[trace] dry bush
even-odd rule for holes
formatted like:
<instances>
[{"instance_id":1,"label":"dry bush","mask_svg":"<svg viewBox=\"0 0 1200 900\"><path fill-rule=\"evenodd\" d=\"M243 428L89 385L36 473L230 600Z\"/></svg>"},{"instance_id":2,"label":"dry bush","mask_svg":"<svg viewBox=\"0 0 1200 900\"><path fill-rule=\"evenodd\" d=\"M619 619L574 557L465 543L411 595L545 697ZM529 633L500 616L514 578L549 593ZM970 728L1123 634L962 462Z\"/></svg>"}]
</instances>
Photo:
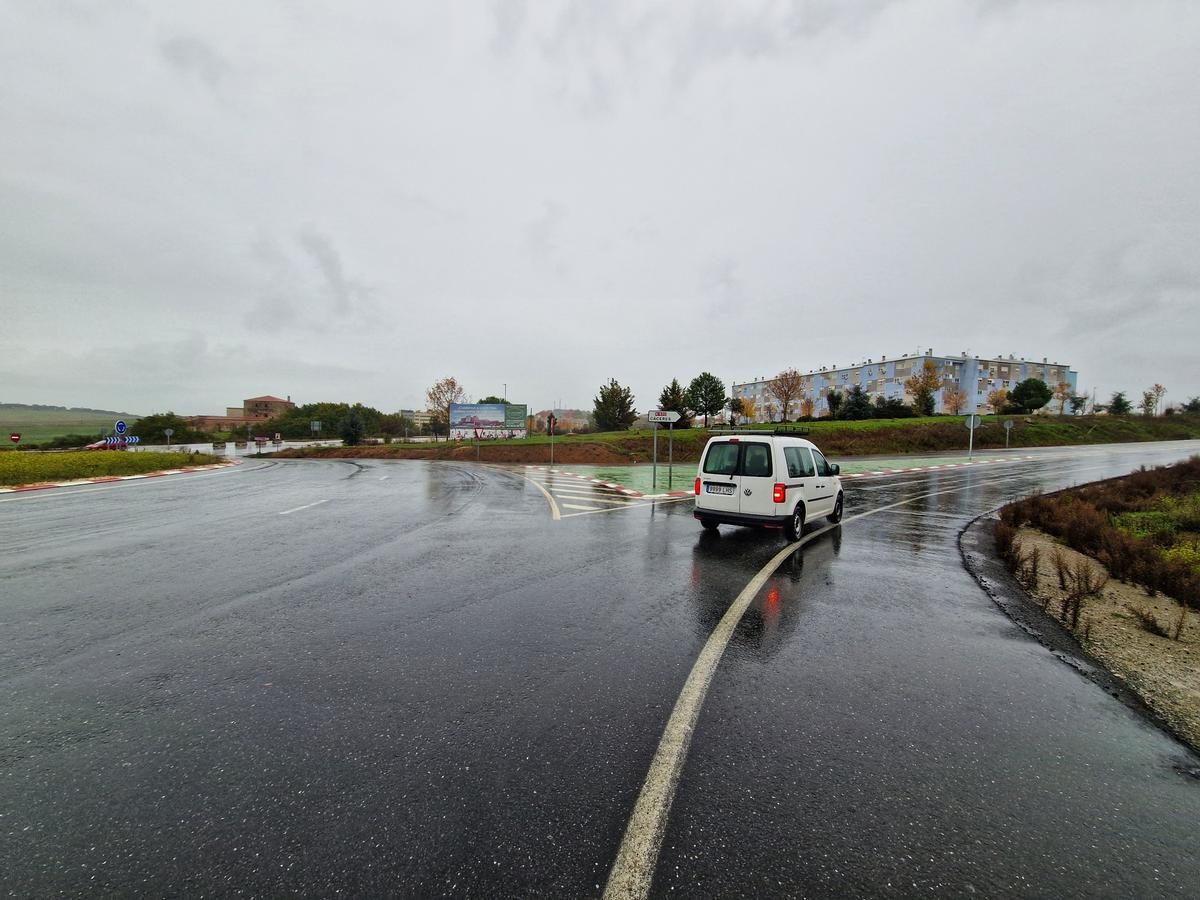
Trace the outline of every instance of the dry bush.
<instances>
[{"instance_id":1,"label":"dry bush","mask_svg":"<svg viewBox=\"0 0 1200 900\"><path fill-rule=\"evenodd\" d=\"M1167 627L1162 625L1152 611L1132 604L1127 604L1126 607L1138 621L1142 628L1147 631L1160 637L1171 638L1170 632Z\"/></svg>"},{"instance_id":2,"label":"dry bush","mask_svg":"<svg viewBox=\"0 0 1200 900\"><path fill-rule=\"evenodd\" d=\"M1069 584L1070 568L1068 560L1066 555L1061 548L1056 547L1052 553L1051 560L1053 566L1059 583L1060 589L1066 590Z\"/></svg>"},{"instance_id":3,"label":"dry bush","mask_svg":"<svg viewBox=\"0 0 1200 900\"><path fill-rule=\"evenodd\" d=\"M1186 605L1180 604L1179 614L1174 622L1170 627L1170 636L1173 640L1180 641L1186 623L1187 611Z\"/></svg>"}]
</instances>

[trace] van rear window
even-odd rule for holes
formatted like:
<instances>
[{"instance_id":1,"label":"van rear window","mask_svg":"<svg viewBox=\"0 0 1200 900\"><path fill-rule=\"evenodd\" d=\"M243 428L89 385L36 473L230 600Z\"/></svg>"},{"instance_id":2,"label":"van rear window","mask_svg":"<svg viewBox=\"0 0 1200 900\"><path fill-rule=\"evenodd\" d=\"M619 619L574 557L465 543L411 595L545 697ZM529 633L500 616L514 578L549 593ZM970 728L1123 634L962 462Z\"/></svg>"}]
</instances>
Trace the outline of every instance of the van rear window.
<instances>
[{"instance_id":1,"label":"van rear window","mask_svg":"<svg viewBox=\"0 0 1200 900\"><path fill-rule=\"evenodd\" d=\"M735 443L724 442L710 444L705 457L703 471L708 474L721 475L731 475L736 474L738 463L739 445Z\"/></svg>"}]
</instances>

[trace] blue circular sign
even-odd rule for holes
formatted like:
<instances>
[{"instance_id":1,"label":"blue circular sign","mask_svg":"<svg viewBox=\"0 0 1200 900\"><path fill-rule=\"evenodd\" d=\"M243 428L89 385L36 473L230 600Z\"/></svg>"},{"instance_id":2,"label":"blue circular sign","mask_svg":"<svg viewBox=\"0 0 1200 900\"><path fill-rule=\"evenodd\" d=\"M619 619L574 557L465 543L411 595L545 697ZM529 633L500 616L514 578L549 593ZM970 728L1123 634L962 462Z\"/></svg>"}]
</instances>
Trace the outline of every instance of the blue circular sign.
<instances>
[{"instance_id":1,"label":"blue circular sign","mask_svg":"<svg viewBox=\"0 0 1200 900\"><path fill-rule=\"evenodd\" d=\"M122 420L118 420L115 424L115 429L118 435L122 435L126 433L127 429L126 422Z\"/></svg>"}]
</instances>

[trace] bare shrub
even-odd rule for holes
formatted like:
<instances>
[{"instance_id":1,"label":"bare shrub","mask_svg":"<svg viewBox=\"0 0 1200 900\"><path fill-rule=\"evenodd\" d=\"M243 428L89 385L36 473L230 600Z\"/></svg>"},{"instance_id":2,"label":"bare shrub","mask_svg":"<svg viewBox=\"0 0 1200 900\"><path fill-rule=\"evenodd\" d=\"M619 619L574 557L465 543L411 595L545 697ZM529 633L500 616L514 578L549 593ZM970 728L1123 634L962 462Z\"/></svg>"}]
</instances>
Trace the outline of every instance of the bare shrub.
<instances>
[{"instance_id":1,"label":"bare shrub","mask_svg":"<svg viewBox=\"0 0 1200 900\"><path fill-rule=\"evenodd\" d=\"M1186 623L1187 611L1187 607L1181 603L1178 616L1170 629L1171 632L1170 637L1174 640L1179 641Z\"/></svg>"},{"instance_id":2,"label":"bare shrub","mask_svg":"<svg viewBox=\"0 0 1200 900\"><path fill-rule=\"evenodd\" d=\"M1126 607L1138 621L1142 628L1147 631L1158 636L1166 638L1170 638L1170 631L1160 623L1152 611L1128 603Z\"/></svg>"},{"instance_id":3,"label":"bare shrub","mask_svg":"<svg viewBox=\"0 0 1200 900\"><path fill-rule=\"evenodd\" d=\"M1061 548L1056 547L1051 556L1051 561L1061 589L1065 590L1069 587L1070 567L1069 562L1066 555Z\"/></svg>"}]
</instances>

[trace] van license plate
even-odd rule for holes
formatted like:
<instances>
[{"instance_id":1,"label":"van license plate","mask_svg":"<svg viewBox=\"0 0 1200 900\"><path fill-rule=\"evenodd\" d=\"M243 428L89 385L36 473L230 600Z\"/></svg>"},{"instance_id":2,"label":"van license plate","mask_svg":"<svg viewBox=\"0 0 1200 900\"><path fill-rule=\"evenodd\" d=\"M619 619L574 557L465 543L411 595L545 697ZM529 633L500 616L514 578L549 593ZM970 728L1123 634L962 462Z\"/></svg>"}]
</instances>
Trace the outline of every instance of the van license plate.
<instances>
[{"instance_id":1,"label":"van license plate","mask_svg":"<svg viewBox=\"0 0 1200 900\"><path fill-rule=\"evenodd\" d=\"M706 493L726 495L733 495L735 492L735 486L731 484L705 484Z\"/></svg>"}]
</instances>

